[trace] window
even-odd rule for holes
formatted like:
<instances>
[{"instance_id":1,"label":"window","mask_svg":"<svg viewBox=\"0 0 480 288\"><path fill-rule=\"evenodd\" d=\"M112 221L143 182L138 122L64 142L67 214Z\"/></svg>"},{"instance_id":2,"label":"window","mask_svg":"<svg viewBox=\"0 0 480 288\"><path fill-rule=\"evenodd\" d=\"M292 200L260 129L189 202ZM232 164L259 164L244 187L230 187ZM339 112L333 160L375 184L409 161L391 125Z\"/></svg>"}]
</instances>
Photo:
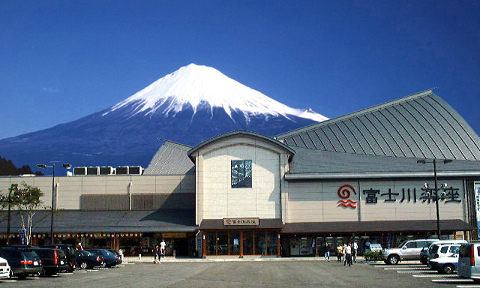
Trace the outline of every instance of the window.
<instances>
[{"instance_id":1,"label":"window","mask_svg":"<svg viewBox=\"0 0 480 288\"><path fill-rule=\"evenodd\" d=\"M252 160L231 160L231 188L252 188Z\"/></svg>"}]
</instances>

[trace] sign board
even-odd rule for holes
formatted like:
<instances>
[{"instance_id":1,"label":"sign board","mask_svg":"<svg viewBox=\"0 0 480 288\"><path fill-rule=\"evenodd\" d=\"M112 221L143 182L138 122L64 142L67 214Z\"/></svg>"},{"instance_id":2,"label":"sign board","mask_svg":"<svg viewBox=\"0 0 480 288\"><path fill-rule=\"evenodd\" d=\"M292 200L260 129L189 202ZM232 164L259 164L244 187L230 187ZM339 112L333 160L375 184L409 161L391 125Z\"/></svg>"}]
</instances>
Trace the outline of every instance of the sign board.
<instances>
[{"instance_id":1,"label":"sign board","mask_svg":"<svg viewBox=\"0 0 480 288\"><path fill-rule=\"evenodd\" d=\"M186 233L162 233L162 237L165 238L187 238Z\"/></svg>"},{"instance_id":2,"label":"sign board","mask_svg":"<svg viewBox=\"0 0 480 288\"><path fill-rule=\"evenodd\" d=\"M226 226L258 226L260 221L259 218L223 218L223 225Z\"/></svg>"}]
</instances>

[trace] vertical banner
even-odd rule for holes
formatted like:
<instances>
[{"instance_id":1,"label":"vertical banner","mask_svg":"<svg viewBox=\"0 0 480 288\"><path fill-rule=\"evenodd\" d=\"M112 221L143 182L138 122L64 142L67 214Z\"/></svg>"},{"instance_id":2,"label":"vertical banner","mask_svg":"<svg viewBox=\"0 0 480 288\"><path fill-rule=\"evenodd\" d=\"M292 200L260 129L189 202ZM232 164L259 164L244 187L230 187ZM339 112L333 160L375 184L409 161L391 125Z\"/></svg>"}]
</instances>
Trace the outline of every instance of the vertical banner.
<instances>
[{"instance_id":1,"label":"vertical banner","mask_svg":"<svg viewBox=\"0 0 480 288\"><path fill-rule=\"evenodd\" d=\"M480 240L480 182L475 182L474 186L475 196L475 204L477 223L477 235L479 238Z\"/></svg>"}]
</instances>

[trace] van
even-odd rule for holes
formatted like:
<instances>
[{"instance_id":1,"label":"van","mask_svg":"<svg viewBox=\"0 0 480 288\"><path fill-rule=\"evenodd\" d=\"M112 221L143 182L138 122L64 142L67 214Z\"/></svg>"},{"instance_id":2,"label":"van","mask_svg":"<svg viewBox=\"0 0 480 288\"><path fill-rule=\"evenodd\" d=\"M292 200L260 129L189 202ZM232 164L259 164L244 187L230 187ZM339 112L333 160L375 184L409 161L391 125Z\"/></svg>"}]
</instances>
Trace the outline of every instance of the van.
<instances>
[{"instance_id":1,"label":"van","mask_svg":"<svg viewBox=\"0 0 480 288\"><path fill-rule=\"evenodd\" d=\"M480 243L466 243L461 245L459 253L458 268L458 273L459 277L464 278L471 278L476 282L480 282Z\"/></svg>"},{"instance_id":2,"label":"van","mask_svg":"<svg viewBox=\"0 0 480 288\"><path fill-rule=\"evenodd\" d=\"M463 243L467 243L467 241L465 240L440 240L433 243L429 246L424 247L421 251L420 256L420 260L422 264L428 264L429 260L429 258L433 258L431 256L432 252L431 252L433 245L450 244L457 244L459 245Z\"/></svg>"}]
</instances>

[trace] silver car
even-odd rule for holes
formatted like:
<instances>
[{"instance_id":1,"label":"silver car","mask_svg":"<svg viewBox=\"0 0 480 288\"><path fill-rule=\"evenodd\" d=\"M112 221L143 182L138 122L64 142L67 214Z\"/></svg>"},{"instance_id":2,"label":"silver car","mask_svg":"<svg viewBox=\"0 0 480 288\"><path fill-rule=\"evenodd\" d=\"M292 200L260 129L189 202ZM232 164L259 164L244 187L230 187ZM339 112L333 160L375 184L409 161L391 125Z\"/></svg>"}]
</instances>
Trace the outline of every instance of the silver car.
<instances>
[{"instance_id":1,"label":"silver car","mask_svg":"<svg viewBox=\"0 0 480 288\"><path fill-rule=\"evenodd\" d=\"M420 260L420 253L423 248L429 246L433 243L440 240L436 239L418 239L416 240L407 240L400 244L398 248L393 248L387 249L382 251L382 258L384 262L391 265L397 265L400 261L405 260Z\"/></svg>"}]
</instances>

